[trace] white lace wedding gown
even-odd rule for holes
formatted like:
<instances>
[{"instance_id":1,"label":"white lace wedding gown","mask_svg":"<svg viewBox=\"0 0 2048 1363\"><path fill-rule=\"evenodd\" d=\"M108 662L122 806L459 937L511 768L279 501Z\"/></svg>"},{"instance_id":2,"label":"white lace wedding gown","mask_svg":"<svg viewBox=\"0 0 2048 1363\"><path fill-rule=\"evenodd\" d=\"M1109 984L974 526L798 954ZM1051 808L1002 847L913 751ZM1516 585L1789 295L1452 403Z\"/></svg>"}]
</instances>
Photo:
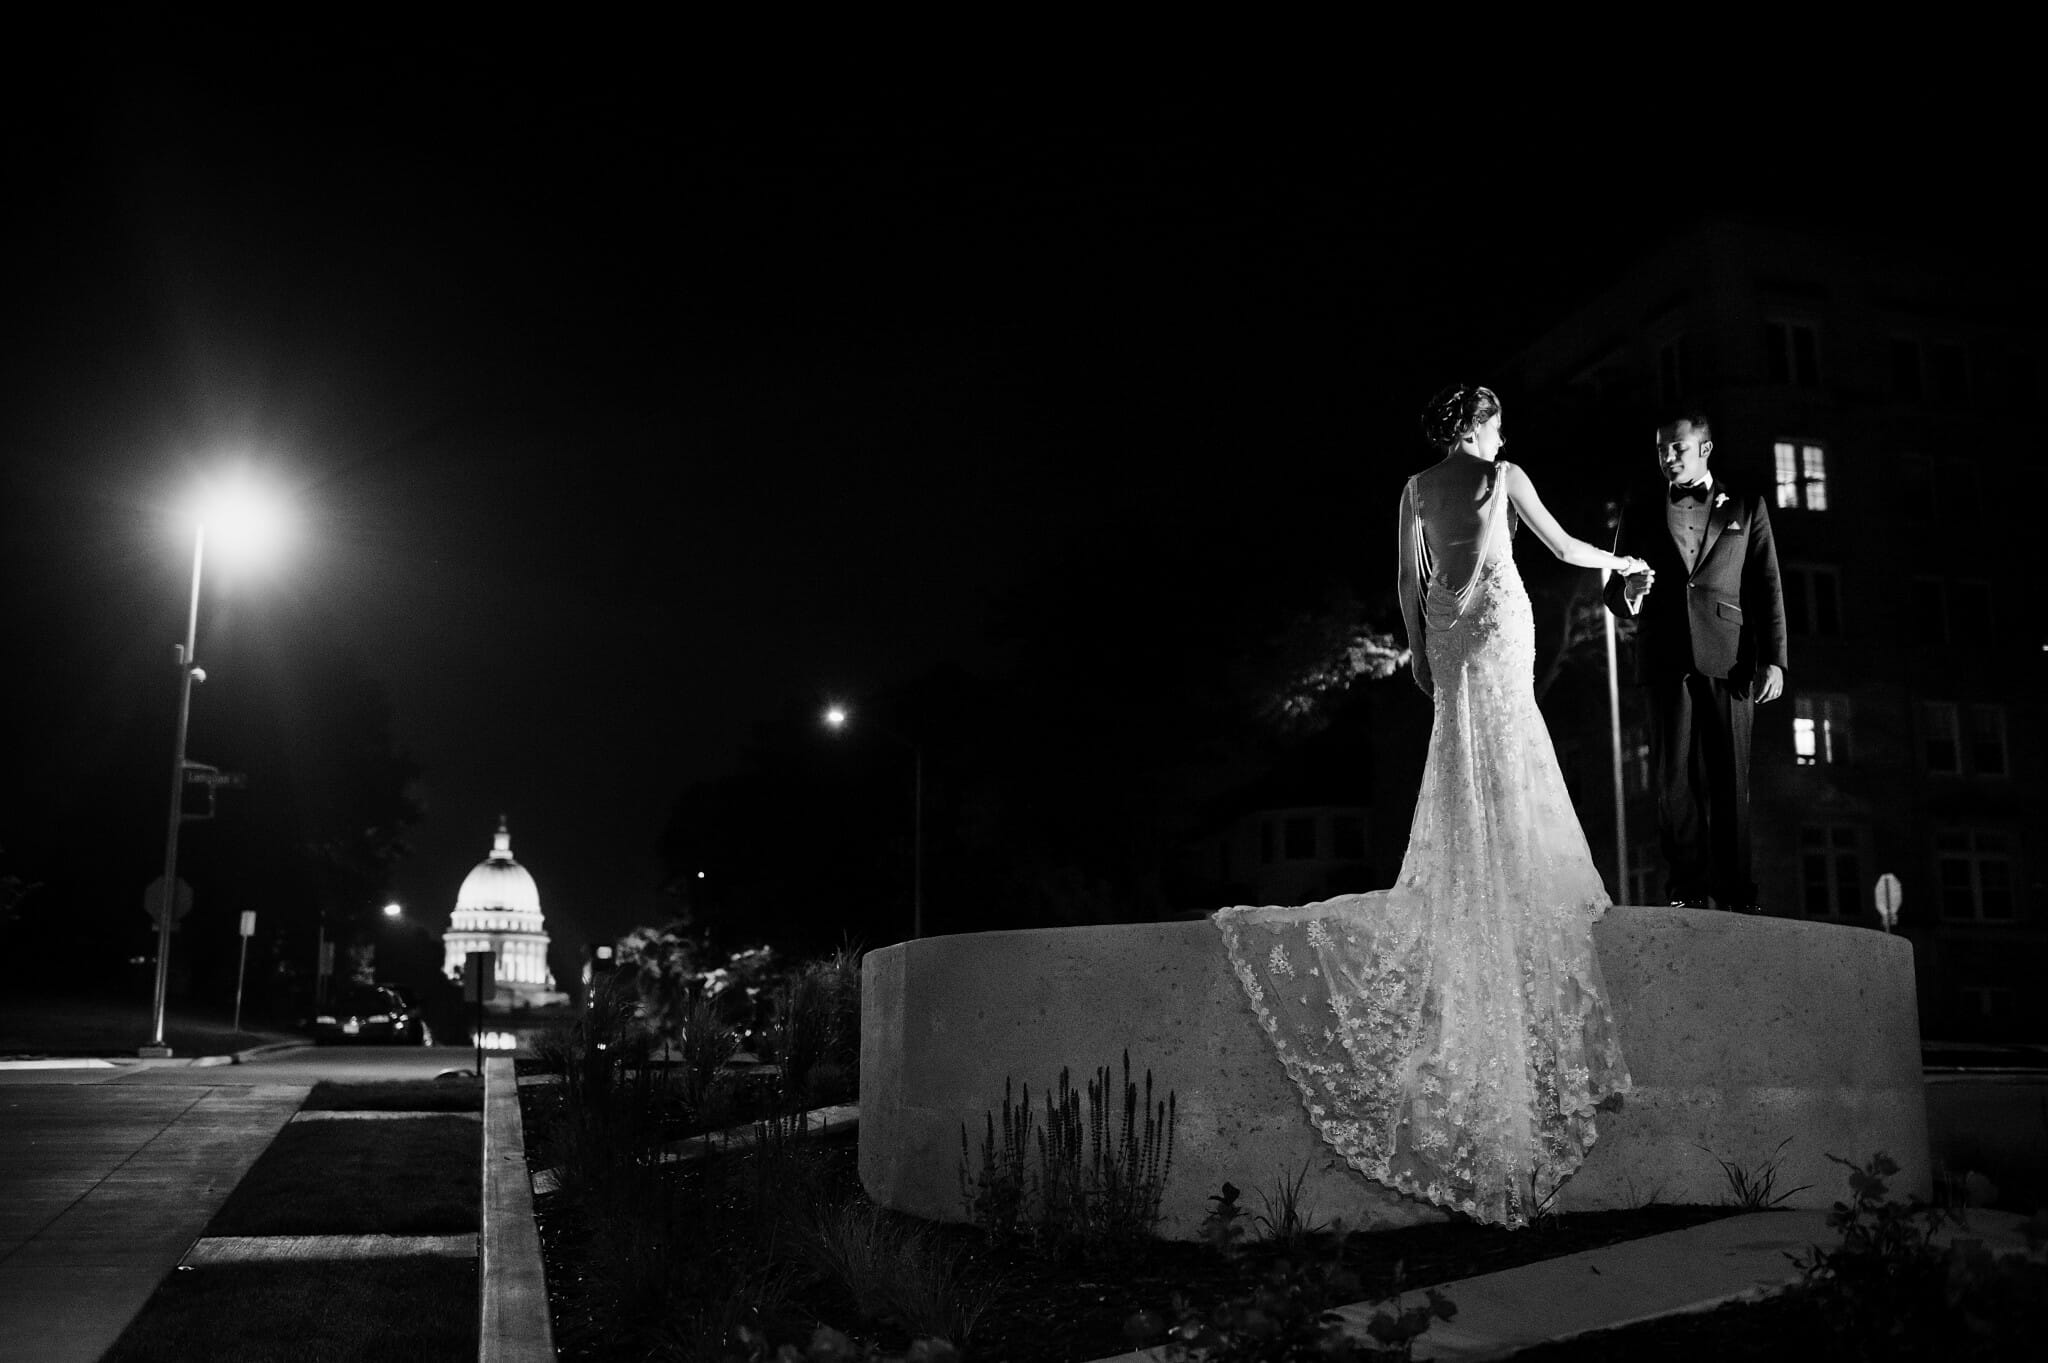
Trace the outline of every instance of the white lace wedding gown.
<instances>
[{"instance_id":1,"label":"white lace wedding gown","mask_svg":"<svg viewBox=\"0 0 2048 1363\"><path fill-rule=\"evenodd\" d=\"M1403 522L1419 572L1402 589L1419 595L1435 699L1434 727L1404 862L1395 887L1299 907L1228 907L1213 916L1251 1005L1325 1140L1370 1179L1488 1222L1521 1226L1578 1166L1595 1139L1595 1108L1629 1087L1591 937L1591 926L1609 906L1533 695L1533 616L1511 552L1512 518L1502 464L1488 496L1474 577L1458 588L1433 568L1414 479L1403 494Z\"/></svg>"}]
</instances>

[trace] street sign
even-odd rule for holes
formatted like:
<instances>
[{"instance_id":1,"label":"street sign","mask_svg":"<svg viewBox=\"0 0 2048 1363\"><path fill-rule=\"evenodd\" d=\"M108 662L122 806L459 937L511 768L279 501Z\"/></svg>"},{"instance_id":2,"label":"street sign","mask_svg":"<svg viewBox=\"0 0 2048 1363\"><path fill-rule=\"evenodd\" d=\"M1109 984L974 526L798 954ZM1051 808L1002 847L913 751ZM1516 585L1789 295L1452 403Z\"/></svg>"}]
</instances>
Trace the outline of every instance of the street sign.
<instances>
[{"instance_id":1,"label":"street sign","mask_svg":"<svg viewBox=\"0 0 2048 1363\"><path fill-rule=\"evenodd\" d=\"M1890 932L1896 925L1903 894L1902 884L1896 875L1886 871L1877 880L1874 895L1876 911L1886 931Z\"/></svg>"},{"instance_id":2,"label":"street sign","mask_svg":"<svg viewBox=\"0 0 2048 1363\"><path fill-rule=\"evenodd\" d=\"M162 926L164 877L159 876L145 888L143 909L152 922ZM170 931L176 932L178 928L178 922L190 913L193 899L192 888L180 877L176 882L176 889L171 917Z\"/></svg>"},{"instance_id":3,"label":"street sign","mask_svg":"<svg viewBox=\"0 0 2048 1363\"><path fill-rule=\"evenodd\" d=\"M495 953L487 951L466 953L463 971L463 997L465 1002L483 1003L491 1000L495 994Z\"/></svg>"},{"instance_id":4,"label":"street sign","mask_svg":"<svg viewBox=\"0 0 2048 1363\"><path fill-rule=\"evenodd\" d=\"M256 924L256 911L243 911L240 916L239 935L244 938L254 937Z\"/></svg>"}]
</instances>

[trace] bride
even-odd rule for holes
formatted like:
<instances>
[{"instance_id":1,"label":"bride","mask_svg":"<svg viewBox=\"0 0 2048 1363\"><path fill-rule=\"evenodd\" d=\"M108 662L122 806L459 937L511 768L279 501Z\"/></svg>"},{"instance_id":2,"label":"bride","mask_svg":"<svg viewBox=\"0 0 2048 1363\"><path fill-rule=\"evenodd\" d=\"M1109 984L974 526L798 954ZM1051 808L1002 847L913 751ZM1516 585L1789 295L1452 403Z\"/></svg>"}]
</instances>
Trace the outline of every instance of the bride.
<instances>
[{"instance_id":1,"label":"bride","mask_svg":"<svg viewBox=\"0 0 2048 1363\"><path fill-rule=\"evenodd\" d=\"M1366 1177L1486 1222L1523 1226L1580 1164L1596 1136L1594 1110L1631 1084L1616 1040L1590 928L1610 905L1574 812L1533 692L1533 614L1510 547L1520 521L1564 562L1628 574L1649 571L1643 560L1618 557L1566 534L1544 507L1527 473L1502 459L1500 401L1488 388L1460 384L1438 395L1422 416L1425 435L1442 460L1409 480L1400 499L1399 589L1417 683L1434 698L1435 721L1408 845L1396 886L1300 907L1227 907L1213 916L1250 1004L1323 1137Z\"/></svg>"}]
</instances>

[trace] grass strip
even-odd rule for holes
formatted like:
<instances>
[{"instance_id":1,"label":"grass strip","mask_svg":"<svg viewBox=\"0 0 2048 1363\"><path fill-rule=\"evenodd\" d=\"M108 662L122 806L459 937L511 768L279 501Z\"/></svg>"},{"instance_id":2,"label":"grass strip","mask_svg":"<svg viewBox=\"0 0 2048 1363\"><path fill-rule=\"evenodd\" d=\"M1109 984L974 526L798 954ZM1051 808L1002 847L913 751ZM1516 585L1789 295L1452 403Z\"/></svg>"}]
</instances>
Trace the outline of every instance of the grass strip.
<instances>
[{"instance_id":1,"label":"grass strip","mask_svg":"<svg viewBox=\"0 0 2048 1363\"><path fill-rule=\"evenodd\" d=\"M482 1112L483 1100L482 1080L472 1077L437 1079L361 1082L349 1083L325 1080L316 1084L301 1108L306 1111L385 1111Z\"/></svg>"},{"instance_id":2,"label":"grass strip","mask_svg":"<svg viewBox=\"0 0 2048 1363\"><path fill-rule=\"evenodd\" d=\"M105 1363L377 1363L400 1359L413 1363L472 1363L478 1355L476 1262L442 1257L366 1261L245 1264L181 1270L167 1277L103 1359Z\"/></svg>"},{"instance_id":3,"label":"grass strip","mask_svg":"<svg viewBox=\"0 0 2048 1363\"><path fill-rule=\"evenodd\" d=\"M446 1234L480 1230L481 1135L478 1123L463 1116L436 1116L404 1121L291 1123L284 1128L236 1188L206 1229L208 1236L348 1234Z\"/></svg>"}]
</instances>

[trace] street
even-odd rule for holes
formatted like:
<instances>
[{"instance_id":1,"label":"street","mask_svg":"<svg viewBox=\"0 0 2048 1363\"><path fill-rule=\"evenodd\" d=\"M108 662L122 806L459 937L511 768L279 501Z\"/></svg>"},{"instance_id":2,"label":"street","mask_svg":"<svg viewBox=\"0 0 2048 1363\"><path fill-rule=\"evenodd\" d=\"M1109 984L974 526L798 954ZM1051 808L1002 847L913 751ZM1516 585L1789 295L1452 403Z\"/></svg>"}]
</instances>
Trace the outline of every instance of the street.
<instances>
[{"instance_id":1,"label":"street","mask_svg":"<svg viewBox=\"0 0 2048 1363\"><path fill-rule=\"evenodd\" d=\"M234 1065L197 1065L183 1058L162 1062L121 1059L109 1062L66 1061L63 1068L13 1068L0 1061L0 1086L11 1087L29 1084L201 1087L207 1088L256 1085L309 1085L325 1080L344 1082L433 1078L447 1070L474 1071L477 1053L470 1047L309 1046L265 1055Z\"/></svg>"}]
</instances>

